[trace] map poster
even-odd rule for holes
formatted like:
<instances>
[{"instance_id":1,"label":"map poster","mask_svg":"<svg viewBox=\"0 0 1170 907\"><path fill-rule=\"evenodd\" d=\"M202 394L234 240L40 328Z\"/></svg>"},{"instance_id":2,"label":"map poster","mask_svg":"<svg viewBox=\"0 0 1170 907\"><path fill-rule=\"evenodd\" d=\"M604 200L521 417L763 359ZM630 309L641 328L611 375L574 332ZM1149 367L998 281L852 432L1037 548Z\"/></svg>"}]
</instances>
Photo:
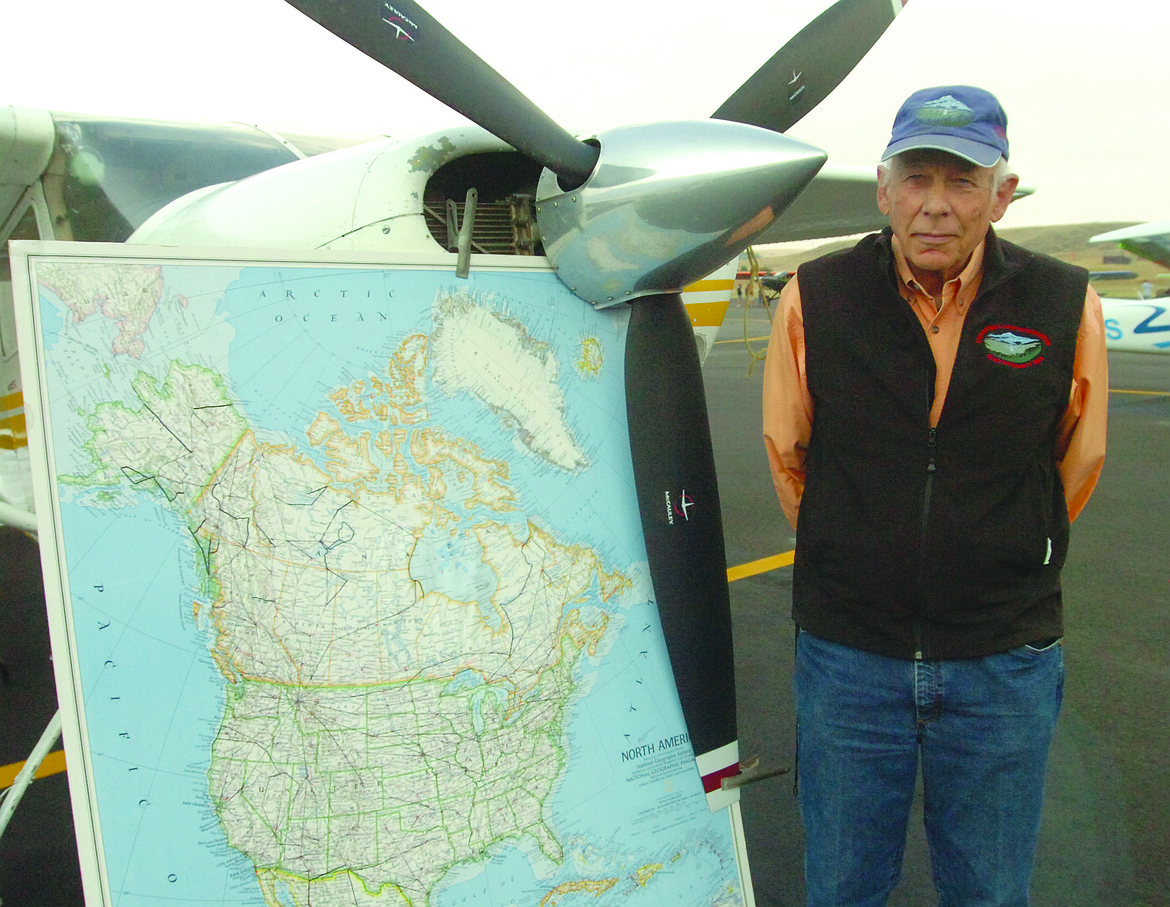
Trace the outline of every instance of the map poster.
<instances>
[{"instance_id":1,"label":"map poster","mask_svg":"<svg viewBox=\"0 0 1170 907\"><path fill-rule=\"evenodd\" d=\"M680 709L651 588L634 492L624 402L623 354L629 310L595 311L565 290L542 259L479 258L468 280L454 276L454 255L387 264L334 253L267 258L114 245L19 243L12 245L21 356L54 658L87 904L123 907L397 905L423 907L570 905L751 905L752 897L737 808L709 811Z\"/></svg>"}]
</instances>

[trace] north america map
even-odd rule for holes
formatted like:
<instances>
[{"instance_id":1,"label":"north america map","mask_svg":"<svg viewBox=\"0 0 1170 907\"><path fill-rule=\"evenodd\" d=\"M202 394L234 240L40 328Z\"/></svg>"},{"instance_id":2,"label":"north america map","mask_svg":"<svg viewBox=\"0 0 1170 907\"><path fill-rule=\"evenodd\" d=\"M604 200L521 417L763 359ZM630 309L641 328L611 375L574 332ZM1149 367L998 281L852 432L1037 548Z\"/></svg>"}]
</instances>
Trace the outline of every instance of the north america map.
<instances>
[{"instance_id":1,"label":"north america map","mask_svg":"<svg viewBox=\"0 0 1170 907\"><path fill-rule=\"evenodd\" d=\"M385 268L344 261L192 260L70 246L70 253L30 257L39 387L25 398L41 400L60 589L53 648L72 700L61 704L80 729L87 781L73 783L74 809L89 810L93 841L83 840L83 872L111 904L356 905L742 905L745 895L728 813L708 811L677 698L647 571L632 477L624 403L623 357L627 312L591 310L541 267L485 268L460 281L448 267Z\"/></svg>"}]
</instances>

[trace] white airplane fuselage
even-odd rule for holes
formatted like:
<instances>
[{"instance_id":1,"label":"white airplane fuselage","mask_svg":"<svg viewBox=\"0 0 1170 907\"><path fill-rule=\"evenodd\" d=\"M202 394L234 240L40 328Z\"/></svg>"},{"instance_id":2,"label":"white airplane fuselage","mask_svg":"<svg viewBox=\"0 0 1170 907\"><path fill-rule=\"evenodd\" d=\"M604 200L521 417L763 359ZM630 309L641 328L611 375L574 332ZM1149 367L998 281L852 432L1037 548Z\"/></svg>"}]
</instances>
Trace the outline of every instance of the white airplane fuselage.
<instances>
[{"instance_id":1,"label":"white airplane fuselage","mask_svg":"<svg viewBox=\"0 0 1170 907\"><path fill-rule=\"evenodd\" d=\"M1170 298L1159 298L1144 300L1121 299L1102 297L1102 306L1105 322L1107 349L1130 352L1170 353Z\"/></svg>"}]
</instances>

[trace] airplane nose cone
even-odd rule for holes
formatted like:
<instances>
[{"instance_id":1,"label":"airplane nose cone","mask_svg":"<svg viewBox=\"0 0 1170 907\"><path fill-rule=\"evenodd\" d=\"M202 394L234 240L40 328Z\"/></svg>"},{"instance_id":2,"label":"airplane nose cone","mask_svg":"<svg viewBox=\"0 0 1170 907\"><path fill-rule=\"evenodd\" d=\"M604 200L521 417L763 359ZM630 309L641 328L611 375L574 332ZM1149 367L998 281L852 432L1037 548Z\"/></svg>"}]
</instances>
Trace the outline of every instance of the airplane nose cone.
<instances>
[{"instance_id":1,"label":"airplane nose cone","mask_svg":"<svg viewBox=\"0 0 1170 907\"><path fill-rule=\"evenodd\" d=\"M655 293L677 292L738 255L791 204L815 176L828 157L822 150L766 129L718 120L701 120L622 127L595 137L601 149L598 164L586 182L572 191L563 192L554 172L543 172L537 192L537 220L546 253L571 291L600 308Z\"/></svg>"}]
</instances>

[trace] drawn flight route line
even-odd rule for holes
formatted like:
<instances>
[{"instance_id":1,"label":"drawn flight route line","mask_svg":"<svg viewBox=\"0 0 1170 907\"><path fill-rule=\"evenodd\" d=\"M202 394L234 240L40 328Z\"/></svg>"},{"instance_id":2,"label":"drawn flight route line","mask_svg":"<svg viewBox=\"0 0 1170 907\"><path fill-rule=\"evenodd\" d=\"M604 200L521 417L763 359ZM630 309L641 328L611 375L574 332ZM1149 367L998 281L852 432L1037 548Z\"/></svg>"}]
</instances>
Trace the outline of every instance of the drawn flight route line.
<instances>
[{"instance_id":1,"label":"drawn flight route line","mask_svg":"<svg viewBox=\"0 0 1170 907\"><path fill-rule=\"evenodd\" d=\"M145 401L143 401L143 406L159 423L166 431L172 435L188 453L193 452L191 448L171 429Z\"/></svg>"},{"instance_id":2,"label":"drawn flight route line","mask_svg":"<svg viewBox=\"0 0 1170 907\"><path fill-rule=\"evenodd\" d=\"M132 484L136 486L145 482L153 481L168 502L174 502L181 492L171 492L160 482L156 474L148 474L128 466L123 466L119 468L123 474Z\"/></svg>"}]
</instances>

